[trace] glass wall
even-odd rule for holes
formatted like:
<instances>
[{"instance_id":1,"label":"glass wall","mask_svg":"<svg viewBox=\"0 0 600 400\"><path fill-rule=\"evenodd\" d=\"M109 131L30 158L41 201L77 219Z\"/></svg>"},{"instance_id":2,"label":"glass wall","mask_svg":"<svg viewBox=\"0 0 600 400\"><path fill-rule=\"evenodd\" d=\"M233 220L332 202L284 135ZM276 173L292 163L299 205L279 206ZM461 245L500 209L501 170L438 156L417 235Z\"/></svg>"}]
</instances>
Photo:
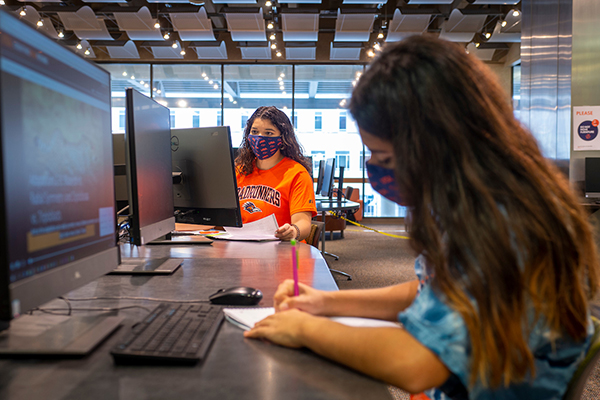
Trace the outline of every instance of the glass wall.
<instances>
[{"instance_id":1,"label":"glass wall","mask_svg":"<svg viewBox=\"0 0 600 400\"><path fill-rule=\"evenodd\" d=\"M337 168L335 176L339 176L339 166L344 166L344 185L359 188L365 204L364 217L378 217L405 216L405 210L380 196L372 190L366 179L365 160L369 157L368 150L362 145L357 127L346 107L354 86L364 69L364 65L276 65L166 64L100 64L111 73L113 106L112 118L113 132L125 132L125 88L132 87L171 109L171 125L172 129L225 125L231 128L233 146L238 147L241 142L245 125L252 113L260 106L275 106L287 113L295 127L297 136L307 155L313 158L313 175L317 177L319 160L335 157Z\"/></svg>"}]
</instances>

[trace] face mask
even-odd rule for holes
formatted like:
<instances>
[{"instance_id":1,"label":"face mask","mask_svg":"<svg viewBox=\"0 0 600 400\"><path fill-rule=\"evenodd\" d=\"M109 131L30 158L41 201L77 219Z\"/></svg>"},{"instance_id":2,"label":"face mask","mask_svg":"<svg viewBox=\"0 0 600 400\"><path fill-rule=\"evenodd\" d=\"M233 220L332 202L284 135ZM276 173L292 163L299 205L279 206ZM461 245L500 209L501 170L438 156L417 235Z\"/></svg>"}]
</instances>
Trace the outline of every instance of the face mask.
<instances>
[{"instance_id":1,"label":"face mask","mask_svg":"<svg viewBox=\"0 0 600 400\"><path fill-rule=\"evenodd\" d=\"M373 188L373 189L386 198L400 205L403 205L403 201L400 195L396 182L393 169L389 169L367 163L366 164L368 177Z\"/></svg>"},{"instance_id":2,"label":"face mask","mask_svg":"<svg viewBox=\"0 0 600 400\"><path fill-rule=\"evenodd\" d=\"M282 136L273 137L256 135L248 135L248 140L253 151L257 158L261 160L267 159L271 157L276 153L280 146L282 142Z\"/></svg>"}]
</instances>

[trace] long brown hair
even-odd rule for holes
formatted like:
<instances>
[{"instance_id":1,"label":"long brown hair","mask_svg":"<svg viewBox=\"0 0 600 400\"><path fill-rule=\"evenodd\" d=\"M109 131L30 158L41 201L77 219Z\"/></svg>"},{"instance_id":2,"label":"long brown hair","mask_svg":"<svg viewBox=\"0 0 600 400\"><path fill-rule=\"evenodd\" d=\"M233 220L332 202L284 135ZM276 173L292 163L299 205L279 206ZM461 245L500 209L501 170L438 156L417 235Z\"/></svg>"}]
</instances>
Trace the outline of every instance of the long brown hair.
<instances>
[{"instance_id":1,"label":"long brown hair","mask_svg":"<svg viewBox=\"0 0 600 400\"><path fill-rule=\"evenodd\" d=\"M312 167L310 160L303 155L303 149L296 138L293 127L289 119L285 113L273 106L262 106L257 109L248 120L244 132L244 137L235 161L242 174L247 175L253 172L255 164L256 156L250 146L248 139L254 120L258 118L268 120L280 131L282 139L281 150L282 155L296 161L305 167L311 175Z\"/></svg>"},{"instance_id":2,"label":"long brown hair","mask_svg":"<svg viewBox=\"0 0 600 400\"><path fill-rule=\"evenodd\" d=\"M588 300L596 293L598 286L598 260L590 225L568 182L556 168L543 157L534 138L514 117L508 98L486 66L457 45L427 36L415 36L385 48L360 79L353 93L349 109L362 130L391 142L395 156L397 181L410 210L408 222L413 249L426 257L428 267L435 276L431 284L463 318L470 335L472 350L471 385L478 380L492 387L523 381L527 376L535 374L533 354L528 345L528 336L532 328L528 305L533 305L536 320L545 322L554 334L583 340L587 333Z\"/></svg>"}]
</instances>

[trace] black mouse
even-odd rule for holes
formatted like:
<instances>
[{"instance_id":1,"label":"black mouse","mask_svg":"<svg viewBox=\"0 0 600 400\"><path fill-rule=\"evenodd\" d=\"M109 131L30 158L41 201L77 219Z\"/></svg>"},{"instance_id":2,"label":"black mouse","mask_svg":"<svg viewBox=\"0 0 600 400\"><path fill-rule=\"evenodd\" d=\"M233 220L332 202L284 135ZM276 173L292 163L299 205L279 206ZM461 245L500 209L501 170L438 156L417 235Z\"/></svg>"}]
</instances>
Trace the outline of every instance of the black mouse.
<instances>
[{"instance_id":1,"label":"black mouse","mask_svg":"<svg viewBox=\"0 0 600 400\"><path fill-rule=\"evenodd\" d=\"M247 306L259 304L263 296L262 292L255 288L240 286L223 289L220 289L215 293L209 296L209 299L212 304L227 305L234 305Z\"/></svg>"}]
</instances>

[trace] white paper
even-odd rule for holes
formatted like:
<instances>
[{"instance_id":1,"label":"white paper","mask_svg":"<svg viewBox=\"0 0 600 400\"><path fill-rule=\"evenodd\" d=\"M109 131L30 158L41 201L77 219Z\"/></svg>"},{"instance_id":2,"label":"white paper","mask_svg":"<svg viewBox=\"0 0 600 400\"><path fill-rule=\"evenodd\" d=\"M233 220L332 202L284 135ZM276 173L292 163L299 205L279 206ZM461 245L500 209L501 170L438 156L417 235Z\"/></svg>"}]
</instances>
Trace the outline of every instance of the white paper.
<instances>
[{"instance_id":1,"label":"white paper","mask_svg":"<svg viewBox=\"0 0 600 400\"><path fill-rule=\"evenodd\" d=\"M579 151L600 150L600 138L598 134L600 127L600 106L580 106L578 107L573 107L573 151Z\"/></svg>"},{"instance_id":2,"label":"white paper","mask_svg":"<svg viewBox=\"0 0 600 400\"><path fill-rule=\"evenodd\" d=\"M211 236L216 239L251 241L259 241L280 240L274 236L278 226L276 218L274 214L271 215L256 221L244 224L241 228L233 227L225 227L226 234L222 234Z\"/></svg>"},{"instance_id":3,"label":"white paper","mask_svg":"<svg viewBox=\"0 0 600 400\"><path fill-rule=\"evenodd\" d=\"M223 311L227 320L239 327L245 330L248 330L261 320L275 313L275 309L272 307L259 307L257 308L225 308ZM356 327L400 327L400 324L396 322L375 319L356 317L330 317L331 320L345 325Z\"/></svg>"}]
</instances>

